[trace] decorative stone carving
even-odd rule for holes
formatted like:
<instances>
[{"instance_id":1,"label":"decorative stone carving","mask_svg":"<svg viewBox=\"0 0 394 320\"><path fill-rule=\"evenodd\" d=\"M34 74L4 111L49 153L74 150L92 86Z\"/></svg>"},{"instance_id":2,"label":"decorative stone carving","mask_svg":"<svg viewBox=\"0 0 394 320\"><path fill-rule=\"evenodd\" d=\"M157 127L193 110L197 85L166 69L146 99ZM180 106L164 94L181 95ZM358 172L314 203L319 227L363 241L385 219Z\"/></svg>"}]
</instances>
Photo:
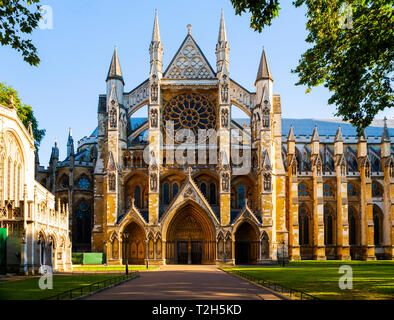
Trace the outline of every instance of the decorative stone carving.
<instances>
[{"instance_id":1,"label":"decorative stone carving","mask_svg":"<svg viewBox=\"0 0 394 320\"><path fill-rule=\"evenodd\" d=\"M117 126L117 115L116 108L114 107L112 107L110 111L110 127L112 128L116 128Z\"/></svg>"},{"instance_id":2,"label":"decorative stone carving","mask_svg":"<svg viewBox=\"0 0 394 320\"><path fill-rule=\"evenodd\" d=\"M264 181L263 183L264 191L271 191L271 174L267 172L265 173L264 174Z\"/></svg>"},{"instance_id":3,"label":"decorative stone carving","mask_svg":"<svg viewBox=\"0 0 394 320\"><path fill-rule=\"evenodd\" d=\"M228 172L223 172L222 175L222 188L223 192L229 192L229 187L230 181L229 183L230 176Z\"/></svg>"},{"instance_id":4,"label":"decorative stone carving","mask_svg":"<svg viewBox=\"0 0 394 320\"><path fill-rule=\"evenodd\" d=\"M109 175L108 182L109 187L109 191L114 192L116 189L116 178L114 173L110 173Z\"/></svg>"},{"instance_id":5,"label":"decorative stone carving","mask_svg":"<svg viewBox=\"0 0 394 320\"><path fill-rule=\"evenodd\" d=\"M263 128L269 128L270 126L270 111L268 107L265 107L263 110L263 117L262 122Z\"/></svg>"},{"instance_id":6,"label":"decorative stone carving","mask_svg":"<svg viewBox=\"0 0 394 320\"><path fill-rule=\"evenodd\" d=\"M229 95L228 92L229 88L228 90L228 85L227 83L223 83L221 86L221 97L222 103L228 103L228 99Z\"/></svg>"},{"instance_id":7,"label":"decorative stone carving","mask_svg":"<svg viewBox=\"0 0 394 320\"><path fill-rule=\"evenodd\" d=\"M150 187L152 192L156 192L157 190L157 173L153 172L151 172L149 176L150 178Z\"/></svg>"},{"instance_id":8,"label":"decorative stone carving","mask_svg":"<svg viewBox=\"0 0 394 320\"><path fill-rule=\"evenodd\" d=\"M221 112L221 123L223 127L227 128L229 123L229 113L228 109L222 109Z\"/></svg>"},{"instance_id":9,"label":"decorative stone carving","mask_svg":"<svg viewBox=\"0 0 394 320\"><path fill-rule=\"evenodd\" d=\"M157 83L153 83L151 86L151 101L155 103L157 103L158 99L158 85Z\"/></svg>"},{"instance_id":10,"label":"decorative stone carving","mask_svg":"<svg viewBox=\"0 0 394 320\"><path fill-rule=\"evenodd\" d=\"M151 127L153 128L157 128L158 124L158 110L156 109L151 109L150 114Z\"/></svg>"}]
</instances>

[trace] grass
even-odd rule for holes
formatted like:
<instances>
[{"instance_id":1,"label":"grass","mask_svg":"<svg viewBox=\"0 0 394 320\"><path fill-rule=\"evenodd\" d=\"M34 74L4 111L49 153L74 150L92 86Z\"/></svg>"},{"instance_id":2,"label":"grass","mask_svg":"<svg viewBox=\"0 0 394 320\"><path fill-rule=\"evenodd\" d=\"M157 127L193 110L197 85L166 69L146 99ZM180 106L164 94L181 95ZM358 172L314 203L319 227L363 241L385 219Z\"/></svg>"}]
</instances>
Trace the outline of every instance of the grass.
<instances>
[{"instance_id":1,"label":"grass","mask_svg":"<svg viewBox=\"0 0 394 320\"><path fill-rule=\"evenodd\" d=\"M296 261L289 264L284 268L278 265L263 266L255 267L244 267L222 268L227 271L238 270L260 279L267 280L277 283L289 288L300 290L317 297L321 299L337 299L341 300L358 299L394 299L394 261L372 261L368 262L358 261ZM350 265L353 273L353 289L341 290L339 287L339 279L344 275L339 273L339 267L343 265Z\"/></svg>"},{"instance_id":2,"label":"grass","mask_svg":"<svg viewBox=\"0 0 394 320\"><path fill-rule=\"evenodd\" d=\"M0 300L37 300L49 297L65 291L108 279L116 277L115 275L104 274L86 275L87 274L77 275L53 275L53 289L49 290L41 290L39 287L39 276L26 276L24 280L11 281L7 281L0 282Z\"/></svg>"},{"instance_id":3,"label":"grass","mask_svg":"<svg viewBox=\"0 0 394 320\"><path fill-rule=\"evenodd\" d=\"M105 271L109 272L113 271L120 272L125 272L125 269L126 271L125 265L108 266L104 265L82 265L80 266L73 266L73 271L85 271L90 272ZM135 271L146 270L146 266L138 265L129 265L128 268L129 271ZM153 267L149 266L149 270L154 270L159 268L155 266Z\"/></svg>"}]
</instances>

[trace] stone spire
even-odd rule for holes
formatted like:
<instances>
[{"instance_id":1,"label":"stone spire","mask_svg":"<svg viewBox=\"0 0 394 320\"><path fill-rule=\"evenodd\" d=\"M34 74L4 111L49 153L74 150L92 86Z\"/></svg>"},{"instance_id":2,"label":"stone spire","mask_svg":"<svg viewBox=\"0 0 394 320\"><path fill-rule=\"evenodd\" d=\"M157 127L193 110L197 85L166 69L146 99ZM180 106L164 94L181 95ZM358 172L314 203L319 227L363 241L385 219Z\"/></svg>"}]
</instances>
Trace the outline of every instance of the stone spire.
<instances>
[{"instance_id":1,"label":"stone spire","mask_svg":"<svg viewBox=\"0 0 394 320\"><path fill-rule=\"evenodd\" d=\"M273 81L272 75L270 69L267 58L265 52L264 48L263 47L262 55L261 57L259 66L255 83L261 79L265 80L269 79L269 80Z\"/></svg>"},{"instance_id":2,"label":"stone spire","mask_svg":"<svg viewBox=\"0 0 394 320\"><path fill-rule=\"evenodd\" d=\"M334 142L343 142L343 138L341 130L341 125L339 125L337 130Z\"/></svg>"},{"instance_id":3,"label":"stone spire","mask_svg":"<svg viewBox=\"0 0 394 320\"><path fill-rule=\"evenodd\" d=\"M310 141L320 141L320 138L318 133L317 124L315 124L315 126L312 136L312 140Z\"/></svg>"},{"instance_id":4,"label":"stone spire","mask_svg":"<svg viewBox=\"0 0 394 320\"><path fill-rule=\"evenodd\" d=\"M67 145L67 157L71 157L69 156L74 155L74 139L73 141L71 126L69 129L69 133Z\"/></svg>"},{"instance_id":5,"label":"stone spire","mask_svg":"<svg viewBox=\"0 0 394 320\"><path fill-rule=\"evenodd\" d=\"M219 30L218 43L227 42L227 37L225 23L223 11L223 9L222 8L221 15L220 27Z\"/></svg>"},{"instance_id":6,"label":"stone spire","mask_svg":"<svg viewBox=\"0 0 394 320\"><path fill-rule=\"evenodd\" d=\"M106 81L113 79L121 80L124 86L124 82L120 65L116 46L115 47L111 62L107 77Z\"/></svg>"},{"instance_id":7,"label":"stone spire","mask_svg":"<svg viewBox=\"0 0 394 320\"><path fill-rule=\"evenodd\" d=\"M229 67L229 45L227 39L226 29L223 11L223 9L222 8L221 17L218 37L218 41L216 46L217 68L217 72L220 73L224 74L228 77Z\"/></svg>"},{"instance_id":8,"label":"stone spire","mask_svg":"<svg viewBox=\"0 0 394 320\"><path fill-rule=\"evenodd\" d=\"M157 10L156 8L155 14L153 30L151 43L149 48L150 56L150 63L151 67L150 72L150 76L156 75L155 76L160 79L162 75L162 67L163 47L161 41Z\"/></svg>"},{"instance_id":9,"label":"stone spire","mask_svg":"<svg viewBox=\"0 0 394 320\"><path fill-rule=\"evenodd\" d=\"M158 20L158 18L157 9L155 10L155 14L154 25L152 35L152 42L161 42L160 33L159 25Z\"/></svg>"},{"instance_id":10,"label":"stone spire","mask_svg":"<svg viewBox=\"0 0 394 320\"><path fill-rule=\"evenodd\" d=\"M384 125L382 137L381 142L391 142L391 141L388 130L387 123L387 119L385 116L384 121Z\"/></svg>"},{"instance_id":11,"label":"stone spire","mask_svg":"<svg viewBox=\"0 0 394 320\"><path fill-rule=\"evenodd\" d=\"M290 141L295 141L295 137L293 129L293 125L291 125L288 136L287 140Z\"/></svg>"},{"instance_id":12,"label":"stone spire","mask_svg":"<svg viewBox=\"0 0 394 320\"><path fill-rule=\"evenodd\" d=\"M59 152L57 138L55 141L54 147L52 147L51 157L50 161L53 161L55 159L59 159Z\"/></svg>"}]
</instances>

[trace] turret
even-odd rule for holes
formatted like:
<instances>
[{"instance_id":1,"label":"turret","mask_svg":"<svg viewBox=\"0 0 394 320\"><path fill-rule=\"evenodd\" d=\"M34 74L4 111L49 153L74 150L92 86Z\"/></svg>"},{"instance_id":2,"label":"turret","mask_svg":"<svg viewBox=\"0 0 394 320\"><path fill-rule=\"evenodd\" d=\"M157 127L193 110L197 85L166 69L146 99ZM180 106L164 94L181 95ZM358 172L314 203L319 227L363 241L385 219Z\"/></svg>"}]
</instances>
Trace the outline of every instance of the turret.
<instances>
[{"instance_id":1,"label":"turret","mask_svg":"<svg viewBox=\"0 0 394 320\"><path fill-rule=\"evenodd\" d=\"M123 78L116 47L115 47L113 55L108 73L106 80L107 86L106 92L107 96L107 100L108 99L111 92L113 86L115 86L117 96L120 104L124 104L123 103L124 81Z\"/></svg>"},{"instance_id":2,"label":"turret","mask_svg":"<svg viewBox=\"0 0 394 320\"><path fill-rule=\"evenodd\" d=\"M50 163L51 163L56 160L56 162L59 158L59 152L57 138L55 141L54 147L53 145L50 159Z\"/></svg>"},{"instance_id":3,"label":"turret","mask_svg":"<svg viewBox=\"0 0 394 320\"><path fill-rule=\"evenodd\" d=\"M293 130L293 125L291 125L287 139L287 153L293 155L295 154L295 138Z\"/></svg>"}]
</instances>

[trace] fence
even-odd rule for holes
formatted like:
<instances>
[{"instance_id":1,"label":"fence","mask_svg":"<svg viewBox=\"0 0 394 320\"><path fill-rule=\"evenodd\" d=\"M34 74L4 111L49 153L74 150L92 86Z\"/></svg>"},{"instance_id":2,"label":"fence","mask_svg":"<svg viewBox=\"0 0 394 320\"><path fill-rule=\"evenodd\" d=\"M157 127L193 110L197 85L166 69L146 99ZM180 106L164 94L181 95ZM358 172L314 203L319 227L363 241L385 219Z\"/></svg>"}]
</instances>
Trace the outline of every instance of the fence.
<instances>
[{"instance_id":1,"label":"fence","mask_svg":"<svg viewBox=\"0 0 394 320\"><path fill-rule=\"evenodd\" d=\"M267 280L260 279L256 277L246 273L236 270L231 270L231 273L236 274L246 279L254 282L258 284L280 293L290 296L290 299L311 300L320 300L320 299L316 297L306 293L300 290L293 289Z\"/></svg>"},{"instance_id":2,"label":"fence","mask_svg":"<svg viewBox=\"0 0 394 320\"><path fill-rule=\"evenodd\" d=\"M120 276L108 279L93 283L89 285L79 287L65 291L49 297L42 299L45 300L64 300L77 298L82 296L96 291L105 288L109 286L138 276L138 272L132 272L127 275L124 274Z\"/></svg>"}]
</instances>

